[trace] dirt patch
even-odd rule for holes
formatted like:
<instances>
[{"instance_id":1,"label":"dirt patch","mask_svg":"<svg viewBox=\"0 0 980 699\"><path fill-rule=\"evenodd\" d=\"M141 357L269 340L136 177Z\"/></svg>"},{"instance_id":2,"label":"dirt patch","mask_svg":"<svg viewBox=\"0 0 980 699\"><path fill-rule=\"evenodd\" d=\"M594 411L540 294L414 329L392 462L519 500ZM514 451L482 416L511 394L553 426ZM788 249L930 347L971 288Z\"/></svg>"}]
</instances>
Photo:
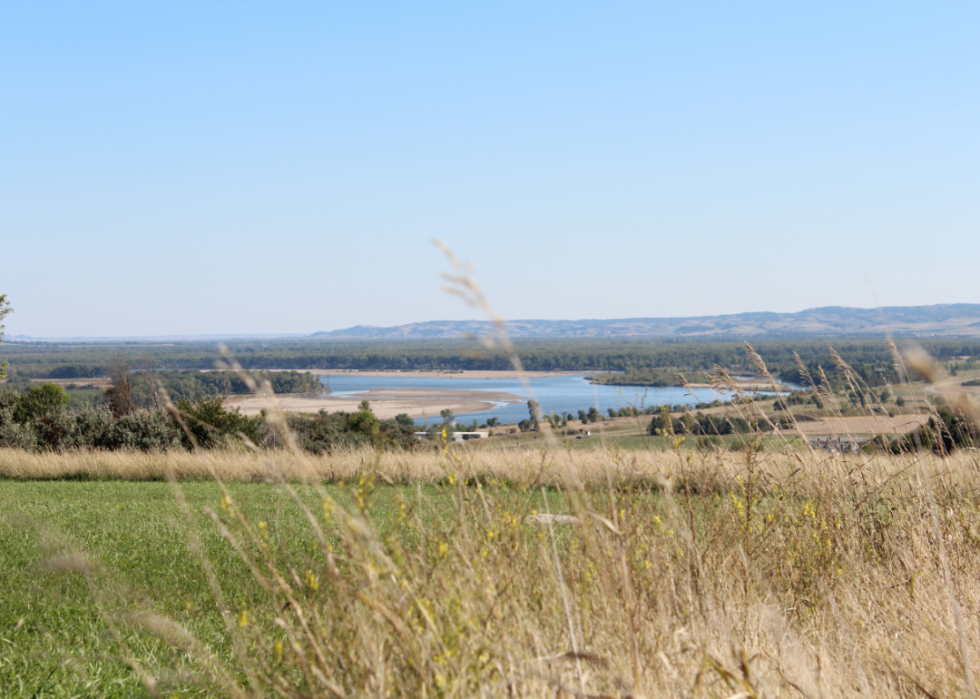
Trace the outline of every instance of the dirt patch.
<instances>
[{"instance_id":1,"label":"dirt patch","mask_svg":"<svg viewBox=\"0 0 980 699\"><path fill-rule=\"evenodd\" d=\"M810 421L798 421L799 432L809 435L904 435L916 427L926 424L929 419L930 415L897 415L891 418L887 416L870 416L835 418L823 418Z\"/></svg>"},{"instance_id":2,"label":"dirt patch","mask_svg":"<svg viewBox=\"0 0 980 699\"><path fill-rule=\"evenodd\" d=\"M924 390L928 393L933 393L953 395L958 394L965 394L980 395L980 386L962 386L963 382L970 379L958 377L943 380L933 385L926 386Z\"/></svg>"}]
</instances>

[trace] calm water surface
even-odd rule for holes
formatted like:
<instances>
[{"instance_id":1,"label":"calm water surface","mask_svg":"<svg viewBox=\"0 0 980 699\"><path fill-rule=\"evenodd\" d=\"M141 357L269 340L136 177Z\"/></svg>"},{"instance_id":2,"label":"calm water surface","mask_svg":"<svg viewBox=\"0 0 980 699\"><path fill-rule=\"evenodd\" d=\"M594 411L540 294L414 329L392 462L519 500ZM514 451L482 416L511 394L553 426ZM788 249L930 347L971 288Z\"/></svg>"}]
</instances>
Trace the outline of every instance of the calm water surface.
<instances>
[{"instance_id":1,"label":"calm water surface","mask_svg":"<svg viewBox=\"0 0 980 699\"><path fill-rule=\"evenodd\" d=\"M681 387L658 388L605 386L590 384L583 375L563 375L528 379L543 413L577 412L594 406L605 416L608 409L635 406L642 409L652 405L693 405L699 402L710 402L717 399L728 400L728 396L716 394L709 389L696 389L696 395ZM490 410L455 416L460 422L467 423L477 420L482 423L495 416L502 423L515 423L529 417L526 394L520 380L503 378L479 379L448 376L435 378L416 377L396 374L379 377L343 374L320 377L322 383L330 387L334 396L344 396L372 390L407 388L501 392L522 396L522 403L508 405L494 402L495 407ZM419 417L415 422L421 425L426 421Z\"/></svg>"}]
</instances>

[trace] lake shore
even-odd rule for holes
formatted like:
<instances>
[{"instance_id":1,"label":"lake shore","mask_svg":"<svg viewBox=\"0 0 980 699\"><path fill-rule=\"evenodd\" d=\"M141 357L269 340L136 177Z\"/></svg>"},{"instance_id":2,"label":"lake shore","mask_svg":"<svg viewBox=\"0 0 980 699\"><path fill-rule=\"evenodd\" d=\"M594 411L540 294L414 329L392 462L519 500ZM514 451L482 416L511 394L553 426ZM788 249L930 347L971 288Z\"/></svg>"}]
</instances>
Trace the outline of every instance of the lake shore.
<instances>
[{"instance_id":1,"label":"lake shore","mask_svg":"<svg viewBox=\"0 0 980 699\"><path fill-rule=\"evenodd\" d=\"M449 371L397 371L369 370L365 371L355 370L320 369L299 369L295 371L308 372L320 376L332 376L391 377L457 379L516 379L522 376L529 378L540 378L556 376L579 376L592 375L608 372L582 371L537 371L519 372L512 370L464 370L455 372Z\"/></svg>"},{"instance_id":2,"label":"lake shore","mask_svg":"<svg viewBox=\"0 0 980 699\"><path fill-rule=\"evenodd\" d=\"M741 382L737 381L733 384L738 390L744 393L765 392L771 392L772 388L769 383L756 381L752 382ZM696 391L711 392L725 389L714 389L713 384L705 383L689 383L686 387ZM613 384L612 383L603 385L627 388L654 388L641 383L637 383ZM776 383L777 390L782 391L789 392L793 389L782 384ZM706 392L705 397L707 399L713 400L718 396L709 396ZM682 386L671 386L678 389ZM593 375L593 372L588 375ZM731 391L724 391L728 393Z\"/></svg>"},{"instance_id":3,"label":"lake shore","mask_svg":"<svg viewBox=\"0 0 980 699\"><path fill-rule=\"evenodd\" d=\"M405 389L378 389L342 396L325 395L321 397L281 395L276 397L248 396L231 396L224 401L228 408L240 410L244 415L257 415L264 409L272 408L278 400L279 409L286 412L316 413L323 409L329 412L356 412L362 400L368 400L375 415L381 419L390 419L399 414L405 413L414 418L428 418L434 421L440 421L440 411L450 409L455 414L468 414L491 410L502 403L512 404L526 402L524 397L509 393L465 390L409 388Z\"/></svg>"}]
</instances>

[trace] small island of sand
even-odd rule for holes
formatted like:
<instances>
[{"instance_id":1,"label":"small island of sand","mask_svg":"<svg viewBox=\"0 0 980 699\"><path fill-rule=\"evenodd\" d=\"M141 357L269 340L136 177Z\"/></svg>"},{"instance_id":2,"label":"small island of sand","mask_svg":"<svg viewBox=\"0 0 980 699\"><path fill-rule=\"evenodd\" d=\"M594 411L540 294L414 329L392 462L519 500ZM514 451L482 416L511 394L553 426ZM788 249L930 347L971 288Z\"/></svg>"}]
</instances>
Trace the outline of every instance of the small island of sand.
<instances>
[{"instance_id":1,"label":"small island of sand","mask_svg":"<svg viewBox=\"0 0 980 699\"><path fill-rule=\"evenodd\" d=\"M486 411L503 404L525 403L526 397L508 393L484 391L413 388L397 389L376 389L343 396L298 396L284 395L272 397L252 396L231 396L225 401L226 407L239 409L244 415L256 415L264 408L272 408L277 401L280 410L288 412L314 413L324 410L328 412L356 412L362 400L368 400L374 413L381 419L390 419L403 412L414 418L428 417L438 421L442 410L449 409L458 415Z\"/></svg>"}]
</instances>

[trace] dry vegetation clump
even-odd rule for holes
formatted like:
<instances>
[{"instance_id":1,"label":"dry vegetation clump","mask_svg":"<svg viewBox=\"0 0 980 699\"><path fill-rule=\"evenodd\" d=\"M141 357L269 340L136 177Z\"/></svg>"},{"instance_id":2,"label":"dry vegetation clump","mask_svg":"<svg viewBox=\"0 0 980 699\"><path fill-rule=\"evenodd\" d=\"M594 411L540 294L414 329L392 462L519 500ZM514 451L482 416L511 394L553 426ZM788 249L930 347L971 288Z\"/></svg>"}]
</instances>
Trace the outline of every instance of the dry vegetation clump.
<instances>
[{"instance_id":1,"label":"dry vegetation clump","mask_svg":"<svg viewBox=\"0 0 980 699\"><path fill-rule=\"evenodd\" d=\"M316 455L305 453L293 455L286 451L256 452L243 449L156 452L79 450L61 453L0 449L0 478L24 480L104 480L151 481L203 479L231 482L295 481L348 482L368 473L386 484L429 484L441 482L447 475L447 454L429 449L416 451L359 449L337 450L330 454ZM611 465L617 478L662 479L678 461L676 455L650 451L611 451L603 449L578 450L569 454L537 451L509 451L489 448L457 452L451 446L454 472L466 478L490 477L522 486L563 485L570 476L583 485L594 488L607 485ZM724 464L731 460L719 457L717 463Z\"/></svg>"},{"instance_id":2,"label":"dry vegetation clump","mask_svg":"<svg viewBox=\"0 0 980 699\"><path fill-rule=\"evenodd\" d=\"M212 519L263 591L260 604L242 610L226 606L219 579L210 580L226 623L228 648L207 647L173 621L150 614L130 614L121 622L165 639L194 667L198 683L227 696L805 696L962 696L973 694L971 671L980 659L980 498L974 485L980 469L975 451L948 456L839 455L822 452L765 453L748 448L743 453L556 451L530 457L509 451L426 454L355 452L320 458L221 454L137 455L72 455L74 466L144 475L169 466L175 473L268 479L301 508L318 544L300 563L284 550L275 522L252 521L229 490ZM402 487L396 516L382 520L372 510L372 499L385 482L440 483L452 506L437 508L417 489ZM284 476L303 474L351 480L351 505L344 507L322 488L313 507ZM3 454L4 470L55 468L40 455ZM132 662L155 688L151 659L133 657ZM564 519L541 517L560 510ZM197 536L187 517L191 542Z\"/></svg>"},{"instance_id":3,"label":"dry vegetation clump","mask_svg":"<svg viewBox=\"0 0 980 699\"><path fill-rule=\"evenodd\" d=\"M441 482L447 475L446 455L441 451L429 449L415 451L359 449L348 450L340 449L328 454L276 452L227 449L158 452L81 450L61 453L1 449L0 454L0 478L24 480L95 480L162 481L172 477L178 479L212 479L224 482L303 481L334 482L354 480L367 473L388 484L429 484ZM605 484L609 474L609 454L603 450L585 450L575 453L571 472L563 458L538 451L514 452L497 449L465 451L465 458L454 459L454 469L466 478L487 476L525 486L563 484L570 472L582 483L593 486ZM659 478L673 458L650 452L624 452L614 457L624 475Z\"/></svg>"}]
</instances>

